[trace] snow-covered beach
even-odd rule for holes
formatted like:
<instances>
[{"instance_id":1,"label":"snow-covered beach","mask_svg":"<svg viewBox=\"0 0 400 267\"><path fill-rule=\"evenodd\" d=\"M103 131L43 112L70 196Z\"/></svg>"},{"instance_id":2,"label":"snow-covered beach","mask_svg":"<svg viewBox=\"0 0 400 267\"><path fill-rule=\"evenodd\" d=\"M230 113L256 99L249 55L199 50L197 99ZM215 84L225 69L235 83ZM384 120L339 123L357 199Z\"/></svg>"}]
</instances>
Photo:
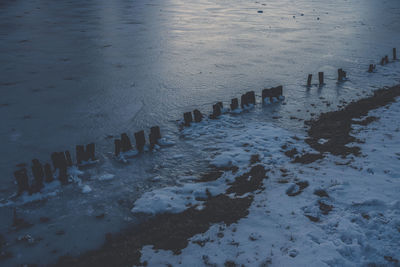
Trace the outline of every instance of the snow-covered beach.
<instances>
[{"instance_id":1,"label":"snow-covered beach","mask_svg":"<svg viewBox=\"0 0 400 267\"><path fill-rule=\"evenodd\" d=\"M213 173L200 179L183 179L178 186L164 188L146 193L135 202L132 212L154 215L136 230L132 230L108 240L102 249L88 253L77 259L64 258L58 264L84 266L107 265L113 262L118 265L179 266L393 266L399 265L400 245L400 200L398 196L400 185L400 168L398 163L400 159L400 126L397 119L400 114L400 85L379 92L391 91L390 96L381 96L388 101L370 110L363 110L364 116L354 115L351 134L358 142L345 144L349 147L356 146L360 147L360 154L339 156L324 152L322 158L308 164L296 163L285 152L295 149L301 154L318 153L303 141L308 137L299 135L294 136L286 130L278 129L269 123L240 125L229 115L223 115L220 121L210 121L185 130L183 134L188 137L220 141L217 146L212 141L203 149L214 148L218 151L210 160L211 165L216 166L220 173ZM379 97L372 96L369 103L379 103ZM375 117L373 121L363 124L368 117ZM333 140L321 140L325 143ZM237 128L232 130L232 123Z\"/></svg>"}]
</instances>

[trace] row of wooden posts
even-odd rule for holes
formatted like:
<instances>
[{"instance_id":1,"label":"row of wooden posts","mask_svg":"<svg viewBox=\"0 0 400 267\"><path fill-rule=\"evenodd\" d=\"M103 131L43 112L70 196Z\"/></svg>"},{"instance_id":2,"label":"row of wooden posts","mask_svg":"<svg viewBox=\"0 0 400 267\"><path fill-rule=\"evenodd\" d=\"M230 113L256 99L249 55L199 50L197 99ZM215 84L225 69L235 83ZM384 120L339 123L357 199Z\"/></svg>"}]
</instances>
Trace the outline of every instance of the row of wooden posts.
<instances>
[{"instance_id":1,"label":"row of wooden posts","mask_svg":"<svg viewBox=\"0 0 400 267\"><path fill-rule=\"evenodd\" d=\"M115 156L119 156L121 152L127 152L134 149L133 148L133 147L129 137L127 133L122 133L120 139L115 139L114 142L115 152ZM161 134L160 127L158 126L154 126L150 128L149 141L150 147L152 150L156 144L157 146L159 139L161 139ZM135 139L136 143L136 148L139 152L143 152L146 142L145 138L145 134L143 130L142 130L135 133L134 134Z\"/></svg>"},{"instance_id":2,"label":"row of wooden posts","mask_svg":"<svg viewBox=\"0 0 400 267\"><path fill-rule=\"evenodd\" d=\"M280 98L283 94L283 86L280 85L276 87L263 89L262 92L262 104L266 98L269 98L272 103L274 98ZM184 122L183 123L184 126L190 126L192 122L197 122L195 123L201 122L204 116L198 109L195 109L192 116L192 112L185 112L183 115ZM256 104L256 99L254 91L249 91L241 95L240 101L240 105L242 109ZM216 119L222 114L223 106L223 102L218 102L212 106L213 110L209 117L211 119ZM239 102L238 98L231 99L230 110L234 111L239 108Z\"/></svg>"},{"instance_id":3,"label":"row of wooden posts","mask_svg":"<svg viewBox=\"0 0 400 267\"><path fill-rule=\"evenodd\" d=\"M58 169L58 178L63 185L68 183L67 168L72 166L73 163L70 152L68 150L64 152L55 152L51 154L51 158L53 169L49 163L42 165L38 159L32 159L32 166L33 182L29 184L29 179L27 169L23 167L13 173L17 182L19 195L25 191L32 193L39 192L43 187L43 182L49 183L54 180L54 174ZM76 145L76 158L78 166L96 160L95 155L95 143L85 145ZM127 133L122 133L120 139L114 139L115 151L115 156L119 156L121 152L126 152L132 150L133 146ZM271 88L262 89L262 104L267 97L272 103L274 98L278 98L283 95L283 86L279 86ZM184 126L189 126L193 122L201 122L204 116L199 110L195 109L192 117L192 112L188 112L184 113ZM240 102L241 109L256 104L255 94L253 90L241 95ZM160 126L155 126L150 129L149 139L150 147L152 150L161 138ZM136 144L136 148L139 152L143 152L146 143L144 130L134 133ZM213 111L209 118L216 119L222 114L223 106L223 102L217 102L213 107ZM239 102L238 98L232 98L229 110L233 111L239 108ZM348 74L342 69L338 69L338 81L342 81ZM319 71L318 76L320 86L324 84L324 73ZM387 55L381 59L381 65L389 64L389 58ZM307 80L307 86L311 86L312 78L312 74L309 74ZM372 72L377 66L371 63L367 72ZM396 48L393 48L393 60L397 60L397 53Z\"/></svg>"},{"instance_id":4,"label":"row of wooden posts","mask_svg":"<svg viewBox=\"0 0 400 267\"><path fill-rule=\"evenodd\" d=\"M19 195L26 191L30 194L39 192L44 187L44 182L49 183L54 180L54 174L58 169L58 178L62 185L68 184L67 168L73 166L73 161L70 153L68 150L64 152L53 152L51 155L51 159L53 167L48 163L43 164L37 159L32 159L32 170L33 180L30 184L27 168L23 167L13 173L17 182L18 190L18 195ZM85 145L76 145L76 164L80 166L86 163L95 162L95 144L93 143ZM122 152L126 152L133 149L131 142L127 134L123 132L120 139L114 139L115 149L115 155L117 156ZM150 128L149 140L150 148L153 148L161 138L160 126L155 126ZM144 147L146 143L144 131L142 130L134 134L136 141L136 147L139 152L143 152Z\"/></svg>"},{"instance_id":5,"label":"row of wooden posts","mask_svg":"<svg viewBox=\"0 0 400 267\"><path fill-rule=\"evenodd\" d=\"M385 65L389 63L389 57L390 56L386 55L385 56L381 58L380 65L384 66ZM376 65L374 64L370 64L368 70L369 73L371 73L376 69ZM394 47L392 51L393 53L393 60L397 60L397 49L395 48Z\"/></svg>"},{"instance_id":6,"label":"row of wooden posts","mask_svg":"<svg viewBox=\"0 0 400 267\"><path fill-rule=\"evenodd\" d=\"M49 183L54 180L54 174L58 169L58 178L62 185L68 184L67 168L73 166L72 156L68 150L64 152L53 152L51 155L51 160L53 167L48 163L43 164L37 159L32 159L32 168L33 180L30 184L27 169L23 167L13 173L17 182L18 190L18 195L26 191L30 193L30 194L38 192L43 188L44 182ZM85 145L76 145L76 155L77 165L80 165L86 162L95 161L95 144L93 143Z\"/></svg>"}]
</instances>

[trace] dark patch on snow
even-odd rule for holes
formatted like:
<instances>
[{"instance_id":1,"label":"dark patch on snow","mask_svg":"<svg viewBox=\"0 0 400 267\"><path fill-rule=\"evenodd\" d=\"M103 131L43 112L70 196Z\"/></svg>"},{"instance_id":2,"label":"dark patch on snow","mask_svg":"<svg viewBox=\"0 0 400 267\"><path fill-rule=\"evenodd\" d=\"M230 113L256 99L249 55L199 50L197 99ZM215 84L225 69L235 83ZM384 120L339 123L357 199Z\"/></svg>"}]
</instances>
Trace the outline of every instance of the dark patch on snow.
<instances>
[{"instance_id":1,"label":"dark patch on snow","mask_svg":"<svg viewBox=\"0 0 400 267\"><path fill-rule=\"evenodd\" d=\"M334 205L329 205L321 201L318 201L319 207L320 211L321 209L322 214L327 215L328 215L331 210L332 212L333 206Z\"/></svg>"},{"instance_id":2,"label":"dark patch on snow","mask_svg":"<svg viewBox=\"0 0 400 267\"><path fill-rule=\"evenodd\" d=\"M284 152L285 155L290 158L294 158L294 156L298 154L298 152L296 148L294 148L290 150Z\"/></svg>"},{"instance_id":3,"label":"dark patch on snow","mask_svg":"<svg viewBox=\"0 0 400 267\"><path fill-rule=\"evenodd\" d=\"M317 217L316 217L309 215L305 215L310 221L315 222L319 222L320 219Z\"/></svg>"},{"instance_id":4,"label":"dark patch on snow","mask_svg":"<svg viewBox=\"0 0 400 267\"><path fill-rule=\"evenodd\" d=\"M189 208L181 213L172 214L168 213L160 214L150 218L139 225L114 236L107 238L106 242L100 249L88 252L78 257L66 256L61 256L55 266L121 266L144 265L140 261L142 246L151 245L156 249L172 250L177 255L188 245L189 239L195 235L206 232L212 224L223 223L229 226L248 215L248 209L253 201L253 197L249 196L240 198L232 198L224 194L214 196L210 196L204 203L204 208L199 210L194 207ZM231 184L227 192L242 196L246 193L250 193L260 188L266 172L263 166L259 165L253 167L249 172L237 177L235 182Z\"/></svg>"},{"instance_id":5,"label":"dark patch on snow","mask_svg":"<svg viewBox=\"0 0 400 267\"><path fill-rule=\"evenodd\" d=\"M316 195L322 198L322 197L326 197L329 198L329 196L327 192L325 190L321 189L318 189L314 191L314 195Z\"/></svg>"},{"instance_id":6,"label":"dark patch on snow","mask_svg":"<svg viewBox=\"0 0 400 267\"><path fill-rule=\"evenodd\" d=\"M376 90L372 96L355 101L352 102L340 110L331 112L323 113L316 119L312 119L304 123L310 126L308 133L309 137L305 140L310 146L321 153L328 152L334 155L341 156L346 156L350 154L358 156L360 155L360 148L356 146L350 147L346 146L348 143L357 142L356 138L350 135L352 129L351 125L354 123L353 119L359 119L368 115L369 111L385 106L395 101L395 97L400 96L400 84L389 88ZM371 117L361 121L362 125L370 123L375 120ZM324 139L328 141L322 144L317 141Z\"/></svg>"},{"instance_id":7,"label":"dark patch on snow","mask_svg":"<svg viewBox=\"0 0 400 267\"><path fill-rule=\"evenodd\" d=\"M300 156L296 156L294 160L292 162L294 163L309 164L315 161L323 158L323 155L319 153L306 153Z\"/></svg>"}]
</instances>

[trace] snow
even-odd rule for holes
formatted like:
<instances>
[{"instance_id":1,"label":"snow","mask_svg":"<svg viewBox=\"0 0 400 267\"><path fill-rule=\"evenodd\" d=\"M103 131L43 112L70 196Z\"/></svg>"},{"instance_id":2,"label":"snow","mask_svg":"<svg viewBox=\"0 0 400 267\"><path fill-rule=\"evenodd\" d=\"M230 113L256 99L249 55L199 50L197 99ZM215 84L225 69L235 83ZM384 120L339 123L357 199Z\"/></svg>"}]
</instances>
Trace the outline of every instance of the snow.
<instances>
[{"instance_id":1,"label":"snow","mask_svg":"<svg viewBox=\"0 0 400 267\"><path fill-rule=\"evenodd\" d=\"M152 266L170 265L175 266L202 266L209 265L222 266L230 261L239 265L252 266L362 266L372 265L385 266L396 266L400 253L400 199L397 192L400 187L400 125L394 122L400 115L400 103L396 102L387 109L383 108L370 112L368 116L376 116L381 118L367 126L353 125L353 135L366 142L359 145L363 154L361 157L349 156L343 159L328 154L323 160L307 165L294 164L279 151L281 145L291 140L290 134L283 130L267 123L261 125L251 124L245 129L238 128L233 131L215 127L212 121L204 123L202 128L185 129L185 135L190 136L200 132L199 138L224 138L217 146L224 147L224 152L214 157L210 162L217 166L226 166L234 164L240 167L239 173L248 168L250 154L259 153L262 164L271 170L268 174L269 178L264 181L265 190L257 194L246 218L228 227L222 224L212 225L207 232L193 236L188 246L177 255L165 250L154 250L151 245L143 247L141 260ZM185 183L180 187L176 187L154 191L135 203L136 209L149 212L176 212L184 210L188 203L197 203L193 199L194 195L205 195L203 190L206 185ZM299 192L298 181L308 182L309 186L303 189L298 195L291 196L287 194ZM229 117L222 116L222 124L228 125L232 122ZM299 150L305 148L303 142L292 143ZM228 172L223 174L231 180L236 176ZM306 215L318 218L318 222L311 221ZM225 187L220 182L218 193ZM208 137L204 137L202 131L207 132ZM315 192L328 194L318 196ZM188 202L183 199L193 196ZM329 207L327 211L319 206ZM156 208L150 209L157 202Z\"/></svg>"}]
</instances>

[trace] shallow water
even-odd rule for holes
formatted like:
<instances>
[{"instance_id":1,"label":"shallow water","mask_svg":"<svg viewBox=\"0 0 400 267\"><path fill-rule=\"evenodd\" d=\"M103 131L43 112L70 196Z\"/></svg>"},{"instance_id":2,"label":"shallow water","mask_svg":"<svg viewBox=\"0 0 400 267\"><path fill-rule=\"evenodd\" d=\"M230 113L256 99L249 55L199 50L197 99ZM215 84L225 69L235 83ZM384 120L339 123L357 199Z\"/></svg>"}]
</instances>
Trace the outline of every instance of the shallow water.
<instances>
[{"instance_id":1,"label":"shallow water","mask_svg":"<svg viewBox=\"0 0 400 267\"><path fill-rule=\"evenodd\" d=\"M274 121L276 125L296 132L302 130L303 122L289 117L309 118L312 113L333 109L344 99L360 98L372 89L400 82L398 63L378 68L378 73L366 74L369 63L376 63L400 43L400 2L395 0L382 1L368 0L334 1L289 0L260 2L235 0L214 1L177 0L161 1L109 1L101 0L77 1L25 1L18 0L0 2L0 111L0 134L2 153L0 157L0 196L7 199L16 189L12 173L17 163L29 163L34 157L47 162L51 152L69 149L72 153L76 144L95 142L100 164L85 171L82 180L92 188L92 192L84 195L76 184L62 188L57 186L58 194L38 203L3 205L0 209L1 233L7 233L11 222L11 207L17 206L22 215L37 225L23 232L6 234L9 240L26 233L45 238L34 246L14 245L15 262L46 262L47 258L39 257L45 253L52 259L68 252L75 253L83 248L94 247L104 239L104 232L112 232L136 220L129 211L133 202L142 192L171 183L180 175L195 175L206 167L210 151L199 151L193 140L180 139L176 120L181 118L183 112L198 108L204 112L209 112L214 101L227 101L249 90L255 90L259 98L262 88L283 84L286 98L285 105L276 105L265 108L258 107L250 113L237 116L238 120ZM133 159L129 165L118 164L111 157L114 141L105 137L126 131L132 136L134 131L148 129L154 125L160 125L163 134L168 134L177 145ZM318 71L325 71L325 87L308 89L304 86L308 73L313 73L315 82ZM341 84L336 83L337 68L342 68L348 72L349 80ZM52 219L50 224L36 223L41 215ZM111 181L98 181L105 174L115 175ZM103 212L107 214L103 221L94 217ZM61 236L54 234L61 229L67 233ZM322 103L320 97L333 104L329 106ZM151 181L155 177L162 177L161 181Z\"/></svg>"}]
</instances>

